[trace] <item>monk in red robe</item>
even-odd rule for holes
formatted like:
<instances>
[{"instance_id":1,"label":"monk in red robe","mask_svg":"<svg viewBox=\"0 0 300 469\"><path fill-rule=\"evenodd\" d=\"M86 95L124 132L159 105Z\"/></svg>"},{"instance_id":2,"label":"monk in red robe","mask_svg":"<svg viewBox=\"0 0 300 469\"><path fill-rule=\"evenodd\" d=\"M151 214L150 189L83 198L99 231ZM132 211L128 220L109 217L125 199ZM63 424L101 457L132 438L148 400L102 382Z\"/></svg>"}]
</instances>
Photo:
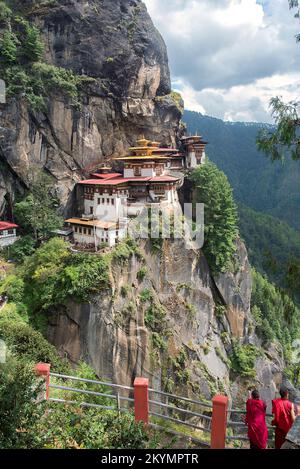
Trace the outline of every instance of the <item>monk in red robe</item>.
<instances>
[{"instance_id":1,"label":"monk in red robe","mask_svg":"<svg viewBox=\"0 0 300 469\"><path fill-rule=\"evenodd\" d=\"M274 418L271 424L276 427L275 430L275 448L279 450L285 441L286 436L293 424L296 418L294 409L294 405L288 400L288 390L285 386L281 386L279 393L281 397L272 401L272 413L274 414Z\"/></svg>"},{"instance_id":2,"label":"monk in red robe","mask_svg":"<svg viewBox=\"0 0 300 469\"><path fill-rule=\"evenodd\" d=\"M267 407L266 403L262 400L260 400L259 392L257 390L253 390L251 394L251 398L248 399L246 405L246 417L245 422L248 426L248 435L250 442L250 449L266 449L267 445L268 433L266 422L266 411Z\"/></svg>"}]
</instances>

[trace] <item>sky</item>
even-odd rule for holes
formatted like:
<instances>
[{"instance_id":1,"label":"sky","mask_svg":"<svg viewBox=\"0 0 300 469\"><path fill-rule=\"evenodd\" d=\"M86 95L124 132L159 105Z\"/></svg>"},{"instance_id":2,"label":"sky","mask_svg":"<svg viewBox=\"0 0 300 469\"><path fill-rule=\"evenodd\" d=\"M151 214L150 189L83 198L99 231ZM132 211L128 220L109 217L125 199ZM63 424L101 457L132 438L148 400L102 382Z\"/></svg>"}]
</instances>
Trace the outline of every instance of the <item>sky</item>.
<instances>
[{"instance_id":1,"label":"sky","mask_svg":"<svg viewBox=\"0 0 300 469\"><path fill-rule=\"evenodd\" d=\"M172 78L172 88L182 93L185 103L185 108L230 121L272 122L269 106L270 97L281 96L286 102L300 98L300 44L296 43L295 37L300 31L299 20L294 18L295 11L289 10L288 0L144 0L152 18L167 44Z\"/></svg>"}]
</instances>

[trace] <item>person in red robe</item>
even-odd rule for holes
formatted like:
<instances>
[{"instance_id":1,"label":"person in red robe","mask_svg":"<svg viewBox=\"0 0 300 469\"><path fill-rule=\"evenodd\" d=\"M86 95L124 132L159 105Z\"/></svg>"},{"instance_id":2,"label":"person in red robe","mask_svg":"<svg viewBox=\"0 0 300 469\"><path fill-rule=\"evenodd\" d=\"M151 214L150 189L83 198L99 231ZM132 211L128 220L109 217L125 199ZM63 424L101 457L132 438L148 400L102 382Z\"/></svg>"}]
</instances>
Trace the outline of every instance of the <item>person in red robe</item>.
<instances>
[{"instance_id":1,"label":"person in red robe","mask_svg":"<svg viewBox=\"0 0 300 469\"><path fill-rule=\"evenodd\" d=\"M246 415L245 422L248 427L248 435L250 442L250 449L266 449L267 445L268 433L266 422L266 412L267 406L265 402L260 399L259 393L257 390L253 390L251 394L251 398L248 399L246 405Z\"/></svg>"},{"instance_id":2,"label":"person in red robe","mask_svg":"<svg viewBox=\"0 0 300 469\"><path fill-rule=\"evenodd\" d=\"M285 441L286 436L293 424L296 418L294 409L294 405L288 399L288 390L285 386L281 386L279 393L281 397L272 401L272 413L274 414L274 418L271 424L276 427L275 430L275 448L279 450Z\"/></svg>"}]
</instances>

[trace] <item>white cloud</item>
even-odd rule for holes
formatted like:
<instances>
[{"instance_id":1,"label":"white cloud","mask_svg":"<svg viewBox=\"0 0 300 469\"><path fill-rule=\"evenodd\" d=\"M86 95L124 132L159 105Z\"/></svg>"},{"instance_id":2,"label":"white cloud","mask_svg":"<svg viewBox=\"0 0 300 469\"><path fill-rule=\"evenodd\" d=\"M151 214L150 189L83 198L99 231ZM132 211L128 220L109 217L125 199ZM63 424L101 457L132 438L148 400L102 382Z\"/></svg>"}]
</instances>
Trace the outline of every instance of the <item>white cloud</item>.
<instances>
[{"instance_id":1,"label":"white cloud","mask_svg":"<svg viewBox=\"0 0 300 469\"><path fill-rule=\"evenodd\" d=\"M186 108L231 120L269 120L268 103L271 96L282 95L294 100L299 93L300 61L300 45L296 43L294 37L299 31L299 25L288 8L288 0L259 1L255 0L144 0L154 21L167 43L174 87L181 90L186 104Z\"/></svg>"}]
</instances>

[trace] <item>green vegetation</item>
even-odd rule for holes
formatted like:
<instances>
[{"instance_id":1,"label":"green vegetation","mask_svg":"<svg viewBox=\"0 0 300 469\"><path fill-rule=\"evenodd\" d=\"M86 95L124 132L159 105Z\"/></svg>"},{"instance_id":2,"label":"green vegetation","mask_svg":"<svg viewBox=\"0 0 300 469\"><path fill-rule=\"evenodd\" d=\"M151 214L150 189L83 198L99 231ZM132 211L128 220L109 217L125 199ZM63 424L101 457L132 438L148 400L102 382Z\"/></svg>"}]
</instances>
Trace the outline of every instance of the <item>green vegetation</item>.
<instances>
[{"instance_id":1,"label":"green vegetation","mask_svg":"<svg viewBox=\"0 0 300 469\"><path fill-rule=\"evenodd\" d=\"M141 283L144 280L148 272L148 270L146 266L142 266L144 267L141 267L139 271L137 273L137 278Z\"/></svg>"},{"instance_id":2,"label":"green vegetation","mask_svg":"<svg viewBox=\"0 0 300 469\"><path fill-rule=\"evenodd\" d=\"M180 93L173 90L172 90L170 94L166 95L158 96L155 98L155 101L162 103L169 103L170 101L174 103L180 114L182 114L184 110L184 102Z\"/></svg>"},{"instance_id":3,"label":"green vegetation","mask_svg":"<svg viewBox=\"0 0 300 469\"><path fill-rule=\"evenodd\" d=\"M153 441L152 435L145 430L142 424L135 423L133 414L119 414L114 411L110 411L90 409L82 409L79 404L70 406L59 404L34 402L41 390L33 370L33 363L11 357L6 364L0 364L0 449L11 449L25 448L30 449L44 448L49 449L71 449L127 448L137 449L155 445L156 437ZM85 378L90 377L90 372L83 374ZM103 406L106 402L101 402Z\"/></svg>"},{"instance_id":4,"label":"green vegetation","mask_svg":"<svg viewBox=\"0 0 300 469\"><path fill-rule=\"evenodd\" d=\"M239 207L240 229L241 235L246 243L251 264L262 274L266 274L271 281L282 287L287 287L296 297L300 291L300 287L296 279L300 277L297 273L297 264L300 260L300 234L291 228L284 222L269 215L256 212L240 203Z\"/></svg>"},{"instance_id":5,"label":"green vegetation","mask_svg":"<svg viewBox=\"0 0 300 469\"><path fill-rule=\"evenodd\" d=\"M170 357L168 361L169 361L169 365L170 369L169 371L172 371L173 377L174 375L175 384L183 384L187 386L190 380L190 377L191 373L187 366L188 356L186 351L183 347L176 356L177 357Z\"/></svg>"},{"instance_id":6,"label":"green vegetation","mask_svg":"<svg viewBox=\"0 0 300 469\"><path fill-rule=\"evenodd\" d=\"M14 310L10 304L0 310L0 339L5 341L8 348L7 359L5 364L0 363L0 449L34 449L39 448L58 449L140 448L157 446L158 439L155 433L146 431L141 424L135 424L133 414L119 414L115 411L89 409L83 409L80 404L82 397L79 393L51 389L51 393L54 397L65 398L79 403L71 406L53 403L38 402L43 388L43 383L35 376L34 365L39 362L50 362L52 371L75 375L81 378L95 380L96 376L89 366L81 362L76 369L71 371L69 364L59 357L54 347L48 343L41 334L26 323L27 318L21 316ZM114 406L114 401L110 397L85 395L85 401L93 404ZM105 385L97 385L78 381L75 388L95 391L110 394ZM52 382L58 384L60 379L52 377ZM75 383L67 380L63 383L68 386Z\"/></svg>"},{"instance_id":7,"label":"green vegetation","mask_svg":"<svg viewBox=\"0 0 300 469\"><path fill-rule=\"evenodd\" d=\"M52 178L37 168L32 168L30 175L30 193L21 201L15 204L15 214L17 222L21 225L23 230L34 237L37 242L39 238L45 239L51 232L51 231L61 226L63 222L62 218L57 215L58 199L54 193L53 195L53 182ZM26 241L22 240L21 244L22 250L25 246L25 251L30 251L33 247L30 243L30 241L27 237Z\"/></svg>"},{"instance_id":8,"label":"green vegetation","mask_svg":"<svg viewBox=\"0 0 300 469\"><path fill-rule=\"evenodd\" d=\"M127 238L127 239L118 244L113 250L110 257L114 261L119 264L126 264L133 255L136 255L139 260L141 259L141 254L136 242L136 241L130 238Z\"/></svg>"},{"instance_id":9,"label":"green vegetation","mask_svg":"<svg viewBox=\"0 0 300 469\"><path fill-rule=\"evenodd\" d=\"M300 144L298 136L299 130L299 101L292 101L285 104L279 97L275 97L270 100L271 113L276 125L276 129L269 130L267 129L261 129L257 139L258 148L271 158L271 160L283 160L288 153L293 160L300 160Z\"/></svg>"},{"instance_id":10,"label":"green vegetation","mask_svg":"<svg viewBox=\"0 0 300 469\"><path fill-rule=\"evenodd\" d=\"M87 254L72 254L69 250L68 244L59 238L53 238L36 250L34 254L25 260L24 264L19 271L23 278L26 285L26 292L25 299L31 310L34 311L46 310L51 306L64 303L67 298L71 297L79 302L88 301L91 294L98 292L109 287L109 283L108 272L109 268L108 263L104 256Z\"/></svg>"},{"instance_id":11,"label":"green vegetation","mask_svg":"<svg viewBox=\"0 0 300 469\"><path fill-rule=\"evenodd\" d=\"M0 449L7 449L32 448L39 444L39 437L38 433L31 431L24 431L35 426L43 414L43 405L38 406L34 401L39 396L40 388L37 384L33 369L33 365L29 362L10 356L5 364L0 364Z\"/></svg>"},{"instance_id":12,"label":"green vegetation","mask_svg":"<svg viewBox=\"0 0 300 469\"><path fill-rule=\"evenodd\" d=\"M110 285L109 278L109 264L105 255L77 254L72 254L67 243L58 238L53 238L43 244L30 256L24 258L22 264L16 266L0 283L0 292L8 296L8 308L12 305L21 314L28 315L37 327L43 328L46 317L42 312L47 310L52 306L63 304L69 298L79 302L89 301L90 296L101 291L108 289Z\"/></svg>"},{"instance_id":13,"label":"green vegetation","mask_svg":"<svg viewBox=\"0 0 300 469\"><path fill-rule=\"evenodd\" d=\"M3 249L2 252L6 259L11 259L18 263L22 263L25 258L33 254L35 250L36 245L36 241L32 238L31 234L23 236L11 246Z\"/></svg>"},{"instance_id":14,"label":"green vegetation","mask_svg":"<svg viewBox=\"0 0 300 469\"><path fill-rule=\"evenodd\" d=\"M205 240L203 249L211 269L216 273L223 272L232 268L233 257L236 251L235 241L238 234L237 221L237 210L233 199L232 190L226 176L212 162L207 162L206 164L196 169L189 178L194 184L196 191L194 203L204 203L205 215L205 225L204 229L205 235Z\"/></svg>"},{"instance_id":15,"label":"green vegetation","mask_svg":"<svg viewBox=\"0 0 300 469\"><path fill-rule=\"evenodd\" d=\"M233 371L241 376L254 378L256 374L254 367L256 359L261 355L261 351L253 345L249 344L245 345L241 345L238 341L233 339L232 342L232 352L230 355L230 360L231 368Z\"/></svg>"},{"instance_id":16,"label":"green vegetation","mask_svg":"<svg viewBox=\"0 0 300 469\"><path fill-rule=\"evenodd\" d=\"M282 346L285 359L290 364L292 349L292 342L296 339L300 339L300 310L288 295L271 283L259 273L253 270L252 313L256 323L256 332L262 337L265 342L277 340Z\"/></svg>"},{"instance_id":17,"label":"green vegetation","mask_svg":"<svg viewBox=\"0 0 300 469\"><path fill-rule=\"evenodd\" d=\"M237 122L223 122L222 120L203 115L195 112L185 111L184 120L187 125L187 131L193 134L200 130L205 139L210 142L206 149L209 157L227 176L233 188L236 201L245 205L259 212L266 213L285 221L292 227L300 232L300 214L299 193L300 165L288 158L283 161L275 161L271 165L269 159L264 157L257 147L256 142L257 134L264 126L273 131L275 126L265 126L261 124L253 124Z\"/></svg>"},{"instance_id":18,"label":"green vegetation","mask_svg":"<svg viewBox=\"0 0 300 469\"><path fill-rule=\"evenodd\" d=\"M272 109L272 114L277 125L276 132L268 133L266 129L262 131L258 138L258 144L261 149L274 160L284 158L285 154L289 153L294 160L300 160L300 154L299 127L300 123L298 111L299 107L299 101L295 101L284 104L280 98L271 98L270 105ZM300 15L299 0L289 0L289 9L296 9L295 18L299 19ZM296 34L296 41L300 43L300 34Z\"/></svg>"},{"instance_id":19,"label":"green vegetation","mask_svg":"<svg viewBox=\"0 0 300 469\"><path fill-rule=\"evenodd\" d=\"M153 296L152 292L148 289L144 289L140 294L139 296L142 303L152 302Z\"/></svg>"},{"instance_id":20,"label":"green vegetation","mask_svg":"<svg viewBox=\"0 0 300 469\"><path fill-rule=\"evenodd\" d=\"M46 99L52 93L64 93L69 99L74 106L79 107L81 99L82 85L93 80L92 78L76 75L70 70L49 65L42 61L44 49L44 45L40 37L40 33L39 29L23 16L18 4L13 4L11 7L11 2L5 1L0 2L0 17L5 26L0 33L0 52L1 56L0 65L1 76L7 84L7 93L8 97L21 94L23 95L33 110L42 111L46 110ZM54 3L53 1L40 1L33 4L41 6L50 5Z\"/></svg>"}]
</instances>

